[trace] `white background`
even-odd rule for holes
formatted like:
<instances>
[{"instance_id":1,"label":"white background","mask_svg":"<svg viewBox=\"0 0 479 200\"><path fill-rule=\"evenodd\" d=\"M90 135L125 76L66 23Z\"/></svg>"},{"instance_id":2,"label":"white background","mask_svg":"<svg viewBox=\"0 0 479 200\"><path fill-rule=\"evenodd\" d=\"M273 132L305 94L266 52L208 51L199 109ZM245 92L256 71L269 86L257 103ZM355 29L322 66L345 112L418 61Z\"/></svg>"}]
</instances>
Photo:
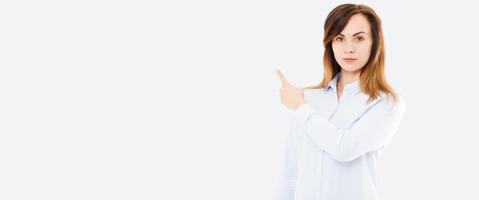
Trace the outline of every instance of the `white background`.
<instances>
[{"instance_id":1,"label":"white background","mask_svg":"<svg viewBox=\"0 0 479 200\"><path fill-rule=\"evenodd\" d=\"M279 167L279 159L291 112L279 101L279 82L274 71L281 68L289 81L298 86L318 84L322 77L322 53L323 23L329 11L343 2L242 0L238 1L84 1L1 1L0 6L0 199L212 199L225 200L266 199L270 198ZM479 16L477 6L458 1L444 3L411 1L365 2L376 10L383 21L387 52L387 76L390 83L407 101L406 113L400 129L379 163L379 188L382 199L477 199L478 161L477 101L479 36L476 20Z\"/></svg>"}]
</instances>

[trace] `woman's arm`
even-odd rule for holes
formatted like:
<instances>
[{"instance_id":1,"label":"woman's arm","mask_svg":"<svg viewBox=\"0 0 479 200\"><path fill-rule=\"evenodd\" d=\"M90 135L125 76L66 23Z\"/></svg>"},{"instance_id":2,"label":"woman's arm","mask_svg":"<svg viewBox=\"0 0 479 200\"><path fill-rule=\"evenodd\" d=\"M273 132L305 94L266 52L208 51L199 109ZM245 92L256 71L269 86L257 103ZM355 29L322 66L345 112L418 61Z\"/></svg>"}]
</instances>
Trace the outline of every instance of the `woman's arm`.
<instances>
[{"instance_id":1,"label":"woman's arm","mask_svg":"<svg viewBox=\"0 0 479 200\"><path fill-rule=\"evenodd\" d=\"M290 125L287 136L285 142L283 157L282 158L280 175L276 186L276 190L274 196L274 200L294 200L295 190L296 190L297 172L297 151L298 147L297 142L298 132L297 134L298 128L297 123L292 118Z\"/></svg>"},{"instance_id":2,"label":"woman's arm","mask_svg":"<svg viewBox=\"0 0 479 200\"><path fill-rule=\"evenodd\" d=\"M371 151L376 150L387 144L398 129L405 110L405 102L401 97L396 105L391 101L387 101L383 98L376 102L377 103L364 114L348 129L343 129L338 127L319 114L307 103L304 104L293 112L294 117L304 129L311 140L320 148L327 152L336 160L343 162L347 162L355 159Z\"/></svg>"}]
</instances>

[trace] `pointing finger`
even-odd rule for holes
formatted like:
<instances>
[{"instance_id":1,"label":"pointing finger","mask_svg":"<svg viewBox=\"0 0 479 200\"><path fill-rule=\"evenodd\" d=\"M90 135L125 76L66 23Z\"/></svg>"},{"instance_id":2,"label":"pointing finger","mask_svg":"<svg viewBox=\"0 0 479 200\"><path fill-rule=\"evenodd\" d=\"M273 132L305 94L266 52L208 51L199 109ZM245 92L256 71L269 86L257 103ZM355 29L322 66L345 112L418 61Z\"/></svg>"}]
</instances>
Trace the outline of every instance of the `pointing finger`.
<instances>
[{"instance_id":1,"label":"pointing finger","mask_svg":"<svg viewBox=\"0 0 479 200\"><path fill-rule=\"evenodd\" d=\"M283 88L284 87L288 85L288 83L285 77L280 70L277 69L276 72L278 75L282 83Z\"/></svg>"}]
</instances>

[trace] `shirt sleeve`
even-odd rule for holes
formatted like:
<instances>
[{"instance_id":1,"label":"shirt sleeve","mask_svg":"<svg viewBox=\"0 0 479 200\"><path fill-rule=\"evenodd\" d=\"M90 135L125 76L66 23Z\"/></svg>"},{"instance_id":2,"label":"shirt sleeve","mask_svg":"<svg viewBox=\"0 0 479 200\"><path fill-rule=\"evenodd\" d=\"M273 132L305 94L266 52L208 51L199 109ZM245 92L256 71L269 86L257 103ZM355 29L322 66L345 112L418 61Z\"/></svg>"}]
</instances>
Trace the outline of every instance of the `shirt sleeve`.
<instances>
[{"instance_id":1,"label":"shirt sleeve","mask_svg":"<svg viewBox=\"0 0 479 200\"><path fill-rule=\"evenodd\" d=\"M295 193L297 180L297 151L298 147L297 142L297 131L298 129L296 121L292 118L289 129L284 145L284 151L282 155L281 169L280 174L276 186L273 199L276 200L294 200Z\"/></svg>"},{"instance_id":2,"label":"shirt sleeve","mask_svg":"<svg viewBox=\"0 0 479 200\"><path fill-rule=\"evenodd\" d=\"M312 106L307 103L301 105L298 109L293 112L293 116L304 130L313 143L328 153L336 160L343 162L351 161L371 151L376 150L387 144L398 129L405 110L405 102L401 97L397 103L391 101L386 101L385 97L378 101L366 112L350 127L346 129L340 128L330 121L317 113Z\"/></svg>"}]
</instances>

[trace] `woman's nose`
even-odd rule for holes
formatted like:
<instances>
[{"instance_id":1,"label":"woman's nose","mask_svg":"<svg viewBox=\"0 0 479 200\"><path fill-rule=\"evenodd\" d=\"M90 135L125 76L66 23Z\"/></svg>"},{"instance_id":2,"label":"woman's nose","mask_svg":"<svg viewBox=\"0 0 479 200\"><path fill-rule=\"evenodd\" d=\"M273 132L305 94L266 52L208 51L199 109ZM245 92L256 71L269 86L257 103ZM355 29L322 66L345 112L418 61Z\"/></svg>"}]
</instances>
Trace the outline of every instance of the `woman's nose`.
<instances>
[{"instance_id":1,"label":"woman's nose","mask_svg":"<svg viewBox=\"0 0 479 200\"><path fill-rule=\"evenodd\" d=\"M353 44L350 43L352 42L346 42L345 45L344 49L344 53L353 53L355 49Z\"/></svg>"}]
</instances>

